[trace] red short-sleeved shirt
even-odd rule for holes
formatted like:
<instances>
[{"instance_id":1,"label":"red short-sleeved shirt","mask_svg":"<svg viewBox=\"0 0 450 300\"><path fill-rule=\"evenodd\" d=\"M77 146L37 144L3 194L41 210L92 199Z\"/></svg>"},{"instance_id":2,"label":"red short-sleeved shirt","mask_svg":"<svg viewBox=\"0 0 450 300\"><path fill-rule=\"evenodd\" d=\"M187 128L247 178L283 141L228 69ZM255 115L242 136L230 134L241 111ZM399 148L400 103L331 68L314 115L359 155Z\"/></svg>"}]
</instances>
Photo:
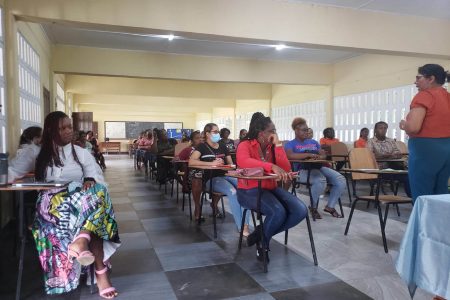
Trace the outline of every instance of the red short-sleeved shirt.
<instances>
[{"instance_id":1,"label":"red short-sleeved shirt","mask_svg":"<svg viewBox=\"0 0 450 300\"><path fill-rule=\"evenodd\" d=\"M421 130L416 134L411 134L410 137L446 138L450 137L450 95L442 86L421 91L414 97L410 105L410 109L420 107L426 108L426 114L422 124Z\"/></svg>"},{"instance_id":2,"label":"red short-sleeved shirt","mask_svg":"<svg viewBox=\"0 0 450 300\"><path fill-rule=\"evenodd\" d=\"M335 138L331 139L327 138L321 138L319 143L321 144L319 145L331 145L336 143L339 142L339 139Z\"/></svg>"},{"instance_id":3,"label":"red short-sleeved shirt","mask_svg":"<svg viewBox=\"0 0 450 300\"><path fill-rule=\"evenodd\" d=\"M366 148L367 144L367 141L362 138L358 138L360 139L356 140L354 146L355 144L355 148Z\"/></svg>"}]
</instances>

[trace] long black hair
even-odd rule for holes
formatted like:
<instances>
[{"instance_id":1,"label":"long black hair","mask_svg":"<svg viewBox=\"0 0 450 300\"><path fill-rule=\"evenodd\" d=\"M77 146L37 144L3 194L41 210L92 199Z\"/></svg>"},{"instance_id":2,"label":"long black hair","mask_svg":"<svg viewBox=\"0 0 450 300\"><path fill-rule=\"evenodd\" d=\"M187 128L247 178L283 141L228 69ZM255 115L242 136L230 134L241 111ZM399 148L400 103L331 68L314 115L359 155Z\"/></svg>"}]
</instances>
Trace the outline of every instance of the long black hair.
<instances>
[{"instance_id":1,"label":"long black hair","mask_svg":"<svg viewBox=\"0 0 450 300\"><path fill-rule=\"evenodd\" d=\"M23 132L20 137L19 146L32 143L33 139L36 137L40 137L42 134L42 128L38 126L33 126L26 128Z\"/></svg>"},{"instance_id":2,"label":"long black hair","mask_svg":"<svg viewBox=\"0 0 450 300\"><path fill-rule=\"evenodd\" d=\"M272 123L271 119L260 112L255 112L252 116L247 135L245 139L250 140L257 139L260 132L264 131L270 123Z\"/></svg>"},{"instance_id":3,"label":"long black hair","mask_svg":"<svg viewBox=\"0 0 450 300\"><path fill-rule=\"evenodd\" d=\"M44 181L46 178L47 168L55 166L60 167L64 166L64 165L59 155L58 145L56 144L55 140L60 138L59 135L59 125L61 120L69 117L63 112L59 111L55 111L47 115L44 122L44 128L42 138L42 145L41 150L36 160L35 176L37 180ZM80 166L83 172L83 167L79 160L77 155L73 144L71 144L72 150L72 154L75 160Z\"/></svg>"}]
</instances>

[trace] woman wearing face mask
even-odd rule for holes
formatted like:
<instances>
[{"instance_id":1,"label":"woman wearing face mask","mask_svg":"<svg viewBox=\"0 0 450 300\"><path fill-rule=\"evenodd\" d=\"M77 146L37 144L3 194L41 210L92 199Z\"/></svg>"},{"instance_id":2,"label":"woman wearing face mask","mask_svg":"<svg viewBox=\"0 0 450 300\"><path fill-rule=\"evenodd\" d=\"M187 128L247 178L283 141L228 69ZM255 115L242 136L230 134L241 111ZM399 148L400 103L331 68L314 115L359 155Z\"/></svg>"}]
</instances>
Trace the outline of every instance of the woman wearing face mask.
<instances>
[{"instance_id":1,"label":"woman wearing face mask","mask_svg":"<svg viewBox=\"0 0 450 300\"><path fill-rule=\"evenodd\" d=\"M8 168L8 181L12 182L17 179L22 177L28 173L34 171L36 159L41 149L40 145L42 136L42 127L32 126L24 130L20 138L19 146L15 157L11 161Z\"/></svg>"},{"instance_id":2,"label":"woman wearing face mask","mask_svg":"<svg viewBox=\"0 0 450 300\"><path fill-rule=\"evenodd\" d=\"M204 130L206 141L200 144L192 154L189 160L189 166L220 166L226 164L232 164L232 159L225 145L219 144L220 136L218 125L210 123L204 126ZM223 171L213 171L213 178L208 180L205 185L208 189L210 185L209 180L213 180L213 191L221 193L226 195L229 201L231 209L238 231L240 231L242 214L243 210L238 202L236 193L237 181L235 178L224 176L225 172ZM197 178L193 179L192 186L195 205L195 215L196 219L200 218L199 213L199 207L200 201L199 196L194 195L194 188L198 189L198 185L201 184L201 179ZM244 227L244 235L249 236L248 223L248 213ZM217 206L218 198L213 198L213 204L217 212Z\"/></svg>"},{"instance_id":3,"label":"woman wearing face mask","mask_svg":"<svg viewBox=\"0 0 450 300\"><path fill-rule=\"evenodd\" d=\"M262 167L266 173L276 173L282 181L287 181L292 179L289 173L291 168L282 145L277 136L275 127L270 118L265 116L261 113L257 111L252 117L248 134L247 139L240 144L237 150L237 160L240 168ZM269 251L269 244L272 236L293 227L302 221L307 216L307 209L304 203L295 196L278 186L276 180L262 180L261 211L265 216L264 223L264 247L265 251ZM240 204L244 207L255 210L256 209L258 190L258 182L255 180L239 180L237 193ZM257 243L260 237L259 230L255 230L247 239L247 245L251 246ZM262 249L257 249L257 260L263 260Z\"/></svg>"}]
</instances>

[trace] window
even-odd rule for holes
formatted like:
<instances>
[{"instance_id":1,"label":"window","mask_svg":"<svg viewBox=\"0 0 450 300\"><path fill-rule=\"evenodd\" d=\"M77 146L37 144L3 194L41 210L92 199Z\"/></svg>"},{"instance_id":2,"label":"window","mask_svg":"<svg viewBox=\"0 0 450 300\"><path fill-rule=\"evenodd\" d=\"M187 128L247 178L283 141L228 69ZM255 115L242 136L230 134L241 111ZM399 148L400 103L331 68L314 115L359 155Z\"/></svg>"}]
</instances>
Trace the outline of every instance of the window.
<instances>
[{"instance_id":1,"label":"window","mask_svg":"<svg viewBox=\"0 0 450 300\"><path fill-rule=\"evenodd\" d=\"M235 134L234 136L237 140L239 137L239 133L241 129L246 129L248 132L252 114L253 116L254 112L247 112L249 113L245 113L237 114L235 116ZM267 115L267 111L265 110L257 110L264 114L266 117Z\"/></svg>"},{"instance_id":2,"label":"window","mask_svg":"<svg viewBox=\"0 0 450 300\"><path fill-rule=\"evenodd\" d=\"M414 85L408 85L395 88L367 92L365 93L342 96L334 98L334 128L337 136L342 142L351 143L359 138L359 133L361 128L366 127L370 130L370 137L373 137L373 132L374 124L380 121L384 121L389 124L387 136L405 142L407 137L404 132L398 129L398 122L405 117L411 101L417 90Z\"/></svg>"},{"instance_id":3,"label":"window","mask_svg":"<svg viewBox=\"0 0 450 300\"><path fill-rule=\"evenodd\" d=\"M6 115L5 87L4 66L4 49L3 26L3 10L0 6L0 141L1 147L0 152L6 153L7 149L6 130L6 124L7 120Z\"/></svg>"},{"instance_id":4,"label":"window","mask_svg":"<svg viewBox=\"0 0 450 300\"><path fill-rule=\"evenodd\" d=\"M314 132L313 139L319 140L322 135L323 130L326 126L326 100L317 100L319 101L314 101L278 107L272 109L272 121L275 123L278 135L280 140L294 140L295 134L291 127L292 120L297 117L302 117L307 121L308 127L312 128Z\"/></svg>"},{"instance_id":5,"label":"window","mask_svg":"<svg viewBox=\"0 0 450 300\"><path fill-rule=\"evenodd\" d=\"M56 110L59 111L65 112L65 94L63 89L59 83L57 81L56 88L57 86L56 97Z\"/></svg>"},{"instance_id":6,"label":"window","mask_svg":"<svg viewBox=\"0 0 450 300\"><path fill-rule=\"evenodd\" d=\"M41 125L41 103L40 74L39 56L20 32L17 33L18 44L19 66L19 83L20 105L20 112L21 128L23 130L30 126Z\"/></svg>"}]
</instances>

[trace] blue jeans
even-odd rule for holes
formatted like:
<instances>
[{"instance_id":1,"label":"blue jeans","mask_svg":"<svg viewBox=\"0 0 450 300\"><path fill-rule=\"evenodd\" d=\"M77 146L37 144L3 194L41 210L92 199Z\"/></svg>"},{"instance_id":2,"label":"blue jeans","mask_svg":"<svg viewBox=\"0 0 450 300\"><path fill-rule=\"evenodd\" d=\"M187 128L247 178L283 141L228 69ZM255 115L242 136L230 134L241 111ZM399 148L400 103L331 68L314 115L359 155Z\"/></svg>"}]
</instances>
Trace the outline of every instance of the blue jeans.
<instances>
[{"instance_id":1,"label":"blue jeans","mask_svg":"<svg viewBox=\"0 0 450 300\"><path fill-rule=\"evenodd\" d=\"M324 167L319 168L321 169L311 169L310 179L312 199L314 207L317 207L320 195L324 193L328 182L332 185L329 197L327 207L334 208L339 199L345 190L346 186L346 181L343 175L330 168ZM306 182L307 178L308 170L301 169L299 174L299 178L300 182Z\"/></svg>"},{"instance_id":2,"label":"blue jeans","mask_svg":"<svg viewBox=\"0 0 450 300\"><path fill-rule=\"evenodd\" d=\"M295 196L280 187L273 190L262 189L261 200L261 213L265 215L264 224L264 232L265 246L268 250L271 237L279 233L295 226L301 222L307 215L307 206ZM254 188L252 189L238 189L237 193L239 202L243 207L254 210L257 210L257 204L258 188Z\"/></svg>"},{"instance_id":3,"label":"blue jeans","mask_svg":"<svg viewBox=\"0 0 450 300\"><path fill-rule=\"evenodd\" d=\"M243 210L240 204L239 204L236 192L237 184L237 179L235 178L225 176L223 177L215 177L211 180L213 180L213 191L216 192L221 193L227 196L231 210L233 216L238 230L241 231L241 221ZM245 224L249 224L249 212L247 212ZM210 186L210 181L208 180L205 187L208 191Z\"/></svg>"},{"instance_id":4,"label":"blue jeans","mask_svg":"<svg viewBox=\"0 0 450 300\"><path fill-rule=\"evenodd\" d=\"M448 181L450 174L450 138L410 138L408 142L409 153L408 166L408 173L411 189L413 201L419 196L425 195L448 194Z\"/></svg>"}]
</instances>

